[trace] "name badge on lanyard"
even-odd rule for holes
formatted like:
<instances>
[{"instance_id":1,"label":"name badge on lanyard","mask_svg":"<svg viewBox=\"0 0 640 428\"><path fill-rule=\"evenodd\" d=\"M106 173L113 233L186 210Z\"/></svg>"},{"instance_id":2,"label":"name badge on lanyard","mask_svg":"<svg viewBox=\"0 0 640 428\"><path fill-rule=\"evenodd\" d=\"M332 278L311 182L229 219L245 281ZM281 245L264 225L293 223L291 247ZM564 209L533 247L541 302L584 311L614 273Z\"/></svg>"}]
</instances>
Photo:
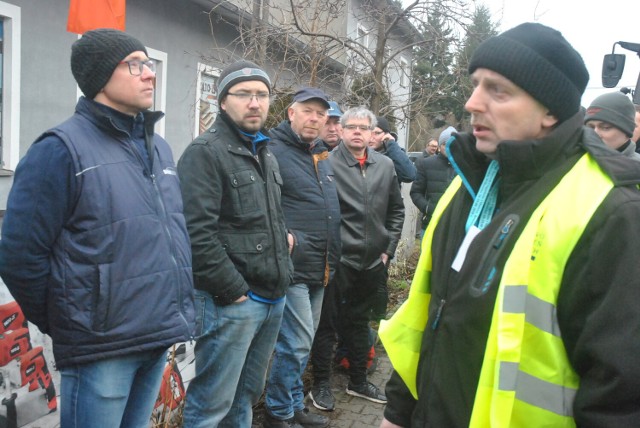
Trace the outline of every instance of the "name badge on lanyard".
<instances>
[{"instance_id":1,"label":"name badge on lanyard","mask_svg":"<svg viewBox=\"0 0 640 428\"><path fill-rule=\"evenodd\" d=\"M494 159L489 165L486 173L477 195L474 197L474 201L465 226L466 234L462 243L451 266L455 271L459 272L463 265L469 248L476 236L490 223L496 208L499 183L499 179L498 175L499 165Z\"/></svg>"}]
</instances>

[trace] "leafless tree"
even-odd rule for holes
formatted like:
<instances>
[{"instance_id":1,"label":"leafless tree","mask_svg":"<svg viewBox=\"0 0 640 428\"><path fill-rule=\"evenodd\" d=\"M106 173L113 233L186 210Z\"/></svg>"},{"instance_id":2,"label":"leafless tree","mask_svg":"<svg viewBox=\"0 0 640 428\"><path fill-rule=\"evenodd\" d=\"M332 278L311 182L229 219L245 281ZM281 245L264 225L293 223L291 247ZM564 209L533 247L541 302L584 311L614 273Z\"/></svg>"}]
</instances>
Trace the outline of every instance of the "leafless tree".
<instances>
[{"instance_id":1,"label":"leafless tree","mask_svg":"<svg viewBox=\"0 0 640 428\"><path fill-rule=\"evenodd\" d=\"M207 55L215 62L224 63L236 57L249 58L272 70L275 91L284 101L280 103L284 108L293 90L304 85L322 87L346 108L359 103L366 105L374 112L392 119L407 120L418 117L418 111L448 91L445 86L436 91L433 86L423 89L414 85L401 85L397 82L419 60L415 55L425 55L437 42L420 28L436 6L463 33L464 27L470 20L470 0L415 0L406 4L391 0L263 0L234 0L230 2L219 1L210 11L214 47ZM235 31L236 37L224 42L216 41L220 33L213 30L222 24ZM355 23L361 23L367 34L361 35ZM272 109L278 118L283 118L282 112ZM443 81L441 85L456 85L450 81ZM424 121L423 127L427 128L430 121ZM414 96L409 95L413 86Z\"/></svg>"}]
</instances>

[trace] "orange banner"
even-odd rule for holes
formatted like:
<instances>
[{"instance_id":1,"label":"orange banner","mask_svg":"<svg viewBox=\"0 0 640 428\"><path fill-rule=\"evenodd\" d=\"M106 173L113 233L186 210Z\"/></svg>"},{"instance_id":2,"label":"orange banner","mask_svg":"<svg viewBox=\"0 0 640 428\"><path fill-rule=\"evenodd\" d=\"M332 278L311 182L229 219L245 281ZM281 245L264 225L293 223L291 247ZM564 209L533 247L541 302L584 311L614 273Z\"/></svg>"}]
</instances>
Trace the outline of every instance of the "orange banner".
<instances>
[{"instance_id":1,"label":"orange banner","mask_svg":"<svg viewBox=\"0 0 640 428\"><path fill-rule=\"evenodd\" d=\"M126 0L70 0L69 12L67 26L67 31L79 34L82 34L87 31L99 28L111 28L125 31L126 4Z\"/></svg>"}]
</instances>

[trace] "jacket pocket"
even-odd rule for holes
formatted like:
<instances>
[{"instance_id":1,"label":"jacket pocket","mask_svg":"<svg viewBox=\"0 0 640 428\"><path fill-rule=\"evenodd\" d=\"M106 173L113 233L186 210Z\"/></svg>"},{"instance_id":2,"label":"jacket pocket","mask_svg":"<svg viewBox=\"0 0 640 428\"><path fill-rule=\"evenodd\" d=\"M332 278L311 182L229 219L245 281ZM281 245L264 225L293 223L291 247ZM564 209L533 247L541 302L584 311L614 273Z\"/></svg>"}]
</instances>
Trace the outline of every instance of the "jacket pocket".
<instances>
[{"instance_id":1,"label":"jacket pocket","mask_svg":"<svg viewBox=\"0 0 640 428\"><path fill-rule=\"evenodd\" d=\"M273 249L267 233L240 233L238 230L228 234L222 233L219 236L220 241L227 254L234 264L243 275L248 283L258 284L271 281L275 277L274 273L277 269L273 255Z\"/></svg>"},{"instance_id":2,"label":"jacket pocket","mask_svg":"<svg viewBox=\"0 0 640 428\"><path fill-rule=\"evenodd\" d=\"M98 277L95 283L92 298L92 328L96 331L105 331L107 328L107 321L109 312L110 292L110 265L106 264L101 264L97 266L97 275Z\"/></svg>"},{"instance_id":3,"label":"jacket pocket","mask_svg":"<svg viewBox=\"0 0 640 428\"><path fill-rule=\"evenodd\" d=\"M248 213L255 212L258 208L258 195L261 188L259 188L261 182L260 178L254 170L244 170L242 171L237 171L229 174L229 181L230 185L233 190L231 195L233 207L236 212L243 213Z\"/></svg>"},{"instance_id":4,"label":"jacket pocket","mask_svg":"<svg viewBox=\"0 0 640 428\"><path fill-rule=\"evenodd\" d=\"M273 172L275 183L279 186L276 186L278 194L278 199L282 198L281 197L282 188L284 184L284 181L279 171L275 170Z\"/></svg>"},{"instance_id":5,"label":"jacket pocket","mask_svg":"<svg viewBox=\"0 0 640 428\"><path fill-rule=\"evenodd\" d=\"M515 230L519 223L520 217L515 214L508 214L505 218L499 229L494 234L490 242L491 246L485 251L478 269L472 280L469 284L469 292L472 297L479 297L487 293L493 284L500 278L502 273L500 271L504 266L497 266L497 262L502 253L510 248L508 244Z\"/></svg>"}]
</instances>

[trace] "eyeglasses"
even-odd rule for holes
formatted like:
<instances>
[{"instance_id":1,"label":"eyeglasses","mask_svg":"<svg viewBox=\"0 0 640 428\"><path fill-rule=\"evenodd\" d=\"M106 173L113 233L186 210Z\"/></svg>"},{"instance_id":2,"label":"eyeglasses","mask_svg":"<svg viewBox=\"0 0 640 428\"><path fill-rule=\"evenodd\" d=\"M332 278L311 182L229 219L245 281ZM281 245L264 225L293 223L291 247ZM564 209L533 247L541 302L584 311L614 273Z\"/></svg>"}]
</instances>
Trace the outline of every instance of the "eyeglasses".
<instances>
[{"instance_id":1,"label":"eyeglasses","mask_svg":"<svg viewBox=\"0 0 640 428\"><path fill-rule=\"evenodd\" d=\"M347 125L344 125L343 127L344 129L352 131L358 129L363 132L366 131L371 130L371 126L365 125L356 125L351 124Z\"/></svg>"},{"instance_id":2,"label":"eyeglasses","mask_svg":"<svg viewBox=\"0 0 640 428\"><path fill-rule=\"evenodd\" d=\"M232 93L228 92L227 95L230 95L236 97L241 101L250 102L254 98L259 102L264 102L270 99L271 95L268 93L256 93L256 94L240 92L241 93Z\"/></svg>"},{"instance_id":3,"label":"eyeglasses","mask_svg":"<svg viewBox=\"0 0 640 428\"><path fill-rule=\"evenodd\" d=\"M120 61L119 64L127 64L131 75L135 76L142 75L144 66L147 66L151 71L155 73L156 66L155 61L150 59L145 61L138 59L128 60Z\"/></svg>"},{"instance_id":4,"label":"eyeglasses","mask_svg":"<svg viewBox=\"0 0 640 428\"><path fill-rule=\"evenodd\" d=\"M385 133L384 131L373 131L373 134L376 135L381 135Z\"/></svg>"}]
</instances>

